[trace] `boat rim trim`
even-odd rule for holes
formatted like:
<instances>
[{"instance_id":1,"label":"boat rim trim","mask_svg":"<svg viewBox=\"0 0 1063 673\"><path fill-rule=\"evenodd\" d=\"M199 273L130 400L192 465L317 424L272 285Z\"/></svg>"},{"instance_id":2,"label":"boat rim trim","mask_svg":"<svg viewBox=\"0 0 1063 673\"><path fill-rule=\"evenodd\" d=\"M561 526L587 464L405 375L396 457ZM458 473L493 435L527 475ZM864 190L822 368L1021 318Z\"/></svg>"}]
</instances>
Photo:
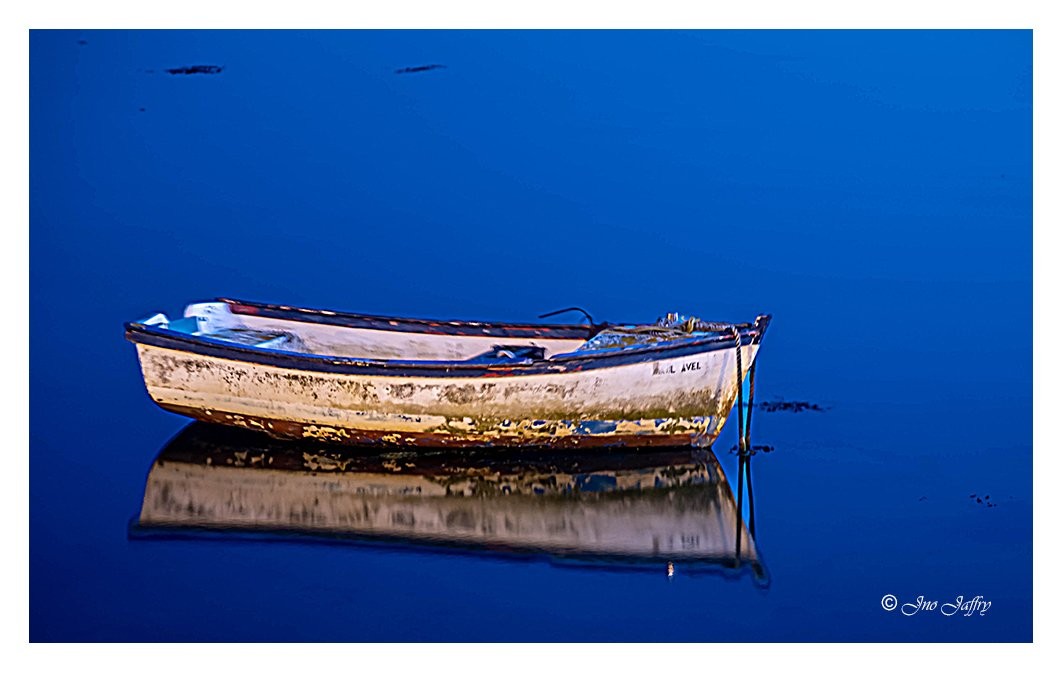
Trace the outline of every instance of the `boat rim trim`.
<instances>
[{"instance_id":1,"label":"boat rim trim","mask_svg":"<svg viewBox=\"0 0 1063 673\"><path fill-rule=\"evenodd\" d=\"M226 359L276 366L281 368L349 374L353 373L404 376L427 376L483 377L565 373L673 358L734 347L734 337L730 333L704 337L694 336L674 341L565 355L565 358L488 364L459 361L430 361L342 357L245 346L207 336L178 333L162 327L135 322L125 324L126 338L135 343ZM740 332L742 345L759 345L772 317L764 315L759 317L754 325Z\"/></svg>"}]
</instances>

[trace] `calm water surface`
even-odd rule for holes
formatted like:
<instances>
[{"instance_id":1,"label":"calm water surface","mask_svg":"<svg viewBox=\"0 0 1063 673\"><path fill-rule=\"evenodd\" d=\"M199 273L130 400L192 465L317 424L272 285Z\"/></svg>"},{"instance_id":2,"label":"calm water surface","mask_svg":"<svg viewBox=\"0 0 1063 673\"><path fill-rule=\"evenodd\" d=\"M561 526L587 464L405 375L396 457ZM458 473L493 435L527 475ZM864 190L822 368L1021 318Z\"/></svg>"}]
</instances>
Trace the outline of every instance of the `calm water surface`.
<instances>
[{"instance_id":1,"label":"calm water surface","mask_svg":"<svg viewBox=\"0 0 1063 673\"><path fill-rule=\"evenodd\" d=\"M31 278L30 615L32 640L884 640L1029 641L1032 635L1031 40L1030 32L499 32L37 32L31 34ZM769 576L761 582L750 569L717 573L677 559L670 578L662 554L636 564L575 562L571 549L502 551L467 541L458 549L415 541L228 534L159 535L137 527L155 458L188 422L155 408L145 393L122 322L220 295L375 313L525 321L546 310L580 303L601 320L650 321L671 309L713 320L748 320L761 311L775 314L758 362L758 399L814 402L824 411L756 413L753 440L776 450L755 456L756 554ZM992 605L983 616L903 615L880 605L887 593L905 602L981 597ZM726 476L711 500L722 513L738 479L731 422L713 451ZM684 521L691 509L637 499L663 532ZM610 510L606 523L635 531L638 516ZM218 74L169 74L167 68L222 65ZM544 521L563 521L572 511L547 509ZM608 470L656 469L642 463L608 466Z\"/></svg>"}]
</instances>

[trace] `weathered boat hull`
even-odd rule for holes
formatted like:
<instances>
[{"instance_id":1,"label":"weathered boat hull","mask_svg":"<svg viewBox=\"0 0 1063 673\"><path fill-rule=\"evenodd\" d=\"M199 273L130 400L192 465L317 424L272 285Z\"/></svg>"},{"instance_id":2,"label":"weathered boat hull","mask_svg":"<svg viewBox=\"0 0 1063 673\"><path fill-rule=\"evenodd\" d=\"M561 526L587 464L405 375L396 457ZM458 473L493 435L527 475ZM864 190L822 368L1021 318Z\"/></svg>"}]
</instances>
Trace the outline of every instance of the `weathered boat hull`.
<instances>
[{"instance_id":1,"label":"weathered boat hull","mask_svg":"<svg viewBox=\"0 0 1063 673\"><path fill-rule=\"evenodd\" d=\"M167 410L208 422L258 429L280 436L317 439L351 444L374 443L417 446L526 445L563 446L665 446L706 445L715 440L736 398L735 349L731 347L621 366L562 373L494 378L378 376L299 371L138 344L138 351L147 390L154 401ZM743 345L743 370L754 361L758 346Z\"/></svg>"},{"instance_id":2,"label":"weathered boat hull","mask_svg":"<svg viewBox=\"0 0 1063 673\"><path fill-rule=\"evenodd\" d=\"M285 437L356 444L373 443L403 446L670 446L707 445L716 438L736 399L739 342L744 376L753 363L770 316L760 316L755 323L687 332L673 330L666 340L583 348L605 326L511 324L388 318L224 300L188 306L183 320L169 322L163 314L127 326L126 337L135 343L145 385L152 399L165 409L211 423L253 428Z\"/></svg>"}]
</instances>

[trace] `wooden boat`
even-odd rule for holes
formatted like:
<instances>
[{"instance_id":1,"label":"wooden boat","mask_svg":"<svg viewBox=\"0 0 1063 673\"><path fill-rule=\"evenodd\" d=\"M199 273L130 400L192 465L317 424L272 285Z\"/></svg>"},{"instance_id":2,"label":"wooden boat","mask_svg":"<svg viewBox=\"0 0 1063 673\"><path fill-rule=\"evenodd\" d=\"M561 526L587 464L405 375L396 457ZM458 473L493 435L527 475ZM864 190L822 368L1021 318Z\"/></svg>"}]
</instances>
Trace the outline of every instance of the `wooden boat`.
<instances>
[{"instance_id":1,"label":"wooden boat","mask_svg":"<svg viewBox=\"0 0 1063 673\"><path fill-rule=\"evenodd\" d=\"M204 421L259 429L276 435L343 442L423 446L519 445L585 446L633 445L644 446L708 445L716 438L736 398L740 381L753 363L771 316L762 315L749 324L708 323L671 314L654 325L574 324L522 324L390 318L224 299L188 305L182 319L170 320L162 313L126 325L126 337L136 345L147 391L160 407ZM740 350L742 370L736 369Z\"/></svg>"},{"instance_id":2,"label":"wooden boat","mask_svg":"<svg viewBox=\"0 0 1063 673\"><path fill-rule=\"evenodd\" d=\"M147 479L141 510L131 533L135 535L277 535L455 548L482 553L510 553L638 566L683 563L688 570L751 569L756 578L767 576L720 465L711 451L698 449L645 452L591 452L574 449L547 451L531 449L361 452L304 441L276 440L245 430L193 423L176 436L157 456Z\"/></svg>"}]
</instances>

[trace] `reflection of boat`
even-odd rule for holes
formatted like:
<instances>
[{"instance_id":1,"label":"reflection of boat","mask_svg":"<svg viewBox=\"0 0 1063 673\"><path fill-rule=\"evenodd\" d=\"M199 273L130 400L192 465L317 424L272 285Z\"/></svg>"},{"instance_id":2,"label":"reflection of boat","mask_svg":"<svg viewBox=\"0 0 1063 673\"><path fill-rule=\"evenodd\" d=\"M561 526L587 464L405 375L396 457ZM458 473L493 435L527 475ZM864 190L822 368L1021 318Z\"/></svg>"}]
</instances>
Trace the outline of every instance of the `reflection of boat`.
<instances>
[{"instance_id":1,"label":"reflection of boat","mask_svg":"<svg viewBox=\"0 0 1063 673\"><path fill-rule=\"evenodd\" d=\"M372 442L400 446L656 446L709 445L718 434L736 398L739 382L751 367L771 317L762 315L749 324L709 323L672 314L652 325L581 324L551 325L443 321L369 316L230 300L188 305L181 319L170 320L162 313L126 325L126 337L135 342L147 391L161 407L208 422L259 429L275 435L356 444Z\"/></svg>"},{"instance_id":2,"label":"reflection of boat","mask_svg":"<svg viewBox=\"0 0 1063 673\"><path fill-rule=\"evenodd\" d=\"M468 451L437 453L356 453L315 443L282 441L242 430L195 423L183 430L163 449L150 470L139 519L134 529L140 532L206 530L298 534L458 547L474 550L548 554L552 556L640 563L684 562L694 567L751 567L757 577L764 575L754 543L741 519L720 465L709 450L637 453L517 452Z\"/></svg>"}]
</instances>

